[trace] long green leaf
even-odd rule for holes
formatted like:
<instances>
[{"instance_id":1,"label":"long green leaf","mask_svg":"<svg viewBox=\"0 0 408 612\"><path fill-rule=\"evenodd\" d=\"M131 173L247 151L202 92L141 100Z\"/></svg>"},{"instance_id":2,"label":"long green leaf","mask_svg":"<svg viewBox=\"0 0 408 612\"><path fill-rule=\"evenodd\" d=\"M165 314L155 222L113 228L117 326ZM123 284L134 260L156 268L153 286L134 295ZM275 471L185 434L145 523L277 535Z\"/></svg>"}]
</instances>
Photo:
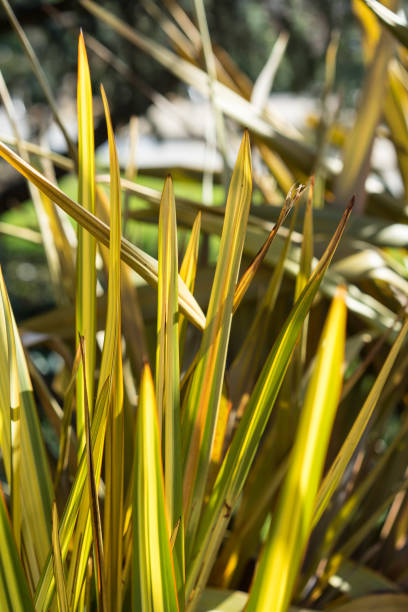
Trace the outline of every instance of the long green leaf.
<instances>
[{"instance_id":1,"label":"long green leaf","mask_svg":"<svg viewBox=\"0 0 408 612\"><path fill-rule=\"evenodd\" d=\"M231 393L234 404L238 406L244 393L250 391L263 362L267 337L266 329L268 331L284 275L287 258L295 222L297 217L300 199L293 213L288 233L267 288L257 309L241 347L230 368Z\"/></svg>"},{"instance_id":2,"label":"long green leaf","mask_svg":"<svg viewBox=\"0 0 408 612\"><path fill-rule=\"evenodd\" d=\"M193 293L195 284L197 267L199 245L201 224L201 212L199 212L194 222L191 232L191 234L182 263L180 269L180 277L182 278L190 292ZM179 342L180 366L182 366L183 361L185 338L187 327L187 321L184 315L179 315Z\"/></svg>"},{"instance_id":3,"label":"long green leaf","mask_svg":"<svg viewBox=\"0 0 408 612\"><path fill-rule=\"evenodd\" d=\"M182 494L182 462L181 441L180 396L179 382L180 378L177 308L177 287L178 265L176 215L172 179L168 175L164 186L160 209L158 241L158 261L159 265L156 364L156 400L163 441L165 495L171 534L177 528L177 534L173 545L173 549L178 597L181 605L184 599L184 528Z\"/></svg>"},{"instance_id":4,"label":"long green leaf","mask_svg":"<svg viewBox=\"0 0 408 612\"><path fill-rule=\"evenodd\" d=\"M87 393L86 380L83 371L84 380L85 412L85 419L84 430L86 441L86 448L88 485L90 505L90 512L92 524L94 555L97 577L98 606L99 612L106 612L107 608L104 558L101 523L99 504L93 459L89 409L87 398ZM79 339L82 363L86 366L84 338L80 337ZM57 587L58 589L58 576L56 576ZM58 555L62 556L60 550Z\"/></svg>"},{"instance_id":5,"label":"long green leaf","mask_svg":"<svg viewBox=\"0 0 408 612\"><path fill-rule=\"evenodd\" d=\"M87 354L87 369L85 373L86 386L88 390L88 405L92 414L95 380L96 346L96 243L95 238L78 223L77 231L78 243L77 249L76 292L76 341L77 345L79 336L84 336ZM78 202L85 209L95 215L95 172L92 94L90 75L84 40L82 31L79 36L78 49L77 108L78 122ZM85 446L85 439L84 426L85 421L83 365L81 361L77 376L76 397L78 452L79 459Z\"/></svg>"},{"instance_id":6,"label":"long green leaf","mask_svg":"<svg viewBox=\"0 0 408 612\"><path fill-rule=\"evenodd\" d=\"M226 207L225 218L218 259L198 361L189 390L183 415L182 431L184 456L184 475L183 492L186 526L187 552L191 546L201 510L204 493L223 382L229 336L231 324L234 295L242 253L251 198L252 180L249 135L245 131L231 180Z\"/></svg>"},{"instance_id":7,"label":"long green leaf","mask_svg":"<svg viewBox=\"0 0 408 612\"><path fill-rule=\"evenodd\" d=\"M248 612L270 609L279 612L286 611L289 605L294 584L311 530L315 500L323 468L330 435L339 400L343 375L343 367L346 327L346 319L345 288L340 288L332 303L320 341L312 377L309 384L290 461L290 467L281 492L269 535L257 568L247 607Z\"/></svg>"},{"instance_id":8,"label":"long green leaf","mask_svg":"<svg viewBox=\"0 0 408 612\"><path fill-rule=\"evenodd\" d=\"M107 490L105 512L105 550L106 558L108 607L121 608L121 575L123 504L123 385L121 351L120 274L120 261L119 248L121 235L119 173L117 155L106 97L102 87L102 96L106 114L111 161L111 211L112 216L109 258L109 275L108 300L104 342L100 370L97 398L103 390L104 382L109 379L111 384L106 407L107 415L105 473ZM71 606L77 607L86 570L88 554L92 541L92 531L88 506L84 503L80 509L67 586L72 594ZM95 465L100 466L102 461L103 445L99 447ZM99 484L100 467L96 467L95 480Z\"/></svg>"},{"instance_id":9,"label":"long green leaf","mask_svg":"<svg viewBox=\"0 0 408 612\"><path fill-rule=\"evenodd\" d=\"M376 380L347 437L337 455L319 490L314 515L314 525L318 521L328 504L334 491L337 487L352 456L365 430L378 401L382 390L387 380L393 365L408 332L408 320L406 320L399 333Z\"/></svg>"},{"instance_id":10,"label":"long green leaf","mask_svg":"<svg viewBox=\"0 0 408 612\"><path fill-rule=\"evenodd\" d=\"M134 478L133 511L133 558L132 609L136 612L175 612L179 611L170 539L169 524L166 509L160 445L160 437L154 388L149 366L145 365L142 375L136 429L136 454Z\"/></svg>"},{"instance_id":11,"label":"long green leaf","mask_svg":"<svg viewBox=\"0 0 408 612\"><path fill-rule=\"evenodd\" d=\"M59 538L59 521L56 503L54 500L52 508L52 541L53 563L55 579L56 580L59 608L61 612L68 612L68 599L67 595L64 571Z\"/></svg>"},{"instance_id":12,"label":"long green leaf","mask_svg":"<svg viewBox=\"0 0 408 612\"><path fill-rule=\"evenodd\" d=\"M109 270L108 307L101 366L99 391L102 387L101 383L108 375L112 374L112 392L106 440L105 469L105 482L106 486L104 526L108 597L108 609L122 609L122 562L124 467L124 426L123 403L123 380L121 332L121 289L120 260L121 216L120 171L114 136L107 99L103 87L101 87L102 96L108 132L111 176L110 202L111 220L111 229Z\"/></svg>"}]
</instances>

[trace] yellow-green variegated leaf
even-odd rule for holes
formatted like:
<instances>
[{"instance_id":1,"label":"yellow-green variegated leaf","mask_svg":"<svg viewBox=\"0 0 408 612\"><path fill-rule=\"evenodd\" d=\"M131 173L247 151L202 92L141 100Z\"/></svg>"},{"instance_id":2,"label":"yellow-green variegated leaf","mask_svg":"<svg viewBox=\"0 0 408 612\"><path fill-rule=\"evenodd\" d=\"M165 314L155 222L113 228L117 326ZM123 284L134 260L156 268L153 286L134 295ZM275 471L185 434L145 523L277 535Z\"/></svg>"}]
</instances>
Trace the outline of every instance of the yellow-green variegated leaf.
<instances>
[{"instance_id":1,"label":"yellow-green variegated leaf","mask_svg":"<svg viewBox=\"0 0 408 612\"><path fill-rule=\"evenodd\" d=\"M54 500L52 508L52 548L53 560L54 576L55 576L57 592L59 608L61 612L68 612L69 608L68 605L68 601L63 563L61 554L61 550L59 538L59 521L56 503Z\"/></svg>"},{"instance_id":2,"label":"yellow-green variegated leaf","mask_svg":"<svg viewBox=\"0 0 408 612\"><path fill-rule=\"evenodd\" d=\"M314 515L314 525L318 521L328 504L332 495L339 484L346 468L369 422L381 393L408 332L408 320L406 320L403 325L381 369L379 374L350 431L321 485L316 501L316 505Z\"/></svg>"},{"instance_id":3,"label":"yellow-green variegated leaf","mask_svg":"<svg viewBox=\"0 0 408 612\"><path fill-rule=\"evenodd\" d=\"M186 581L186 597L196 597L204 585L212 562L220 544L233 507L234 507L247 477L281 385L301 328L343 232L352 207L352 201L347 208L332 239L308 283L290 313L275 342L266 361L220 470L211 495L201 517L195 541L190 569Z\"/></svg>"},{"instance_id":4,"label":"yellow-green variegated leaf","mask_svg":"<svg viewBox=\"0 0 408 612\"><path fill-rule=\"evenodd\" d=\"M97 576L97 588L98 608L103 612L107 610L105 570L103 546L101 521L97 488L95 478L95 471L93 458L91 432L90 429L90 421L89 408L87 400L87 392L85 376L84 377L85 415L85 429L86 447L88 486L93 537L93 547L94 553L95 569ZM80 336L80 350L85 372L86 360L85 353L84 338Z\"/></svg>"},{"instance_id":5,"label":"yellow-green variegated leaf","mask_svg":"<svg viewBox=\"0 0 408 612\"><path fill-rule=\"evenodd\" d=\"M332 303L320 341L312 377L308 387L291 456L289 470L284 482L269 534L256 571L247 607L248 611L272 609L276 612L285 612L289 605L293 588L307 542L311 532L315 500L324 465L329 439L340 395L342 381L346 326L345 288L340 288Z\"/></svg>"},{"instance_id":6,"label":"yellow-green variegated leaf","mask_svg":"<svg viewBox=\"0 0 408 612\"><path fill-rule=\"evenodd\" d=\"M108 376L112 376L112 392L110 400L109 415L106 437L105 470L105 483L106 487L104 523L104 537L107 589L107 609L122 609L122 562L124 466L124 426L123 403L123 376L121 340L121 276L120 272L121 208L120 177L119 164L107 99L103 87L101 88L108 133L111 178L110 186L111 236L110 240L109 267L108 306L98 392L102 389L103 382Z\"/></svg>"},{"instance_id":7,"label":"yellow-green variegated leaf","mask_svg":"<svg viewBox=\"0 0 408 612\"><path fill-rule=\"evenodd\" d=\"M102 87L102 94L108 130L111 174L111 233L110 238L108 300L104 342L101 361L97 396L98 400L104 388L104 381L110 380L110 389L107 401L107 414L105 472L106 496L104 524L107 594L107 607L121 609L121 570L123 521L123 385L121 347L120 271L120 249L121 227L119 168L113 133L106 96ZM79 599L86 570L89 551L92 541L92 531L88 507L84 503L80 509L68 580L68 589L72 596L72 604L75 608ZM100 447L95 464L101 466L103 446ZM100 468L96 467L95 480L98 486L100 474Z\"/></svg>"},{"instance_id":8,"label":"yellow-green variegated leaf","mask_svg":"<svg viewBox=\"0 0 408 612\"><path fill-rule=\"evenodd\" d=\"M95 380L96 344L96 239L78 223L77 230L78 244L77 248L76 293L76 344L80 334L85 340L87 360L86 383L88 391L88 404L92 415ZM82 31L79 36L78 51L77 107L78 125L78 202L85 209L95 215L95 172L92 94L90 75L84 40ZM84 421L85 423L83 364L80 363L77 375L76 397L78 452L79 459L85 446Z\"/></svg>"},{"instance_id":9,"label":"yellow-green variegated leaf","mask_svg":"<svg viewBox=\"0 0 408 612\"><path fill-rule=\"evenodd\" d=\"M70 198L63 192L0 141L0 155L26 178L32 182L46 195L65 211L69 215L85 228L100 242L105 246L109 246L109 228L96 217ZM157 275L158 271L157 260L142 251L122 237L121 242L121 259L131 267L148 283L155 288L157 287ZM196 327L203 330L205 323L205 317L199 305L188 290L179 276L179 308Z\"/></svg>"},{"instance_id":10,"label":"yellow-green variegated leaf","mask_svg":"<svg viewBox=\"0 0 408 612\"><path fill-rule=\"evenodd\" d=\"M2 447L3 452L10 447L10 454L5 457L6 473L9 479L11 504L12 528L18 552L21 556L21 529L22 525L21 504L21 428L20 389L16 355L16 349L13 331L10 323L13 319L12 311L10 302L3 286L2 291L4 298L1 316L3 325L2 334L3 339L2 346L3 350L7 347L9 351L2 356L8 358L8 366L2 376L8 376L0 390L4 395L3 400L5 404L2 411L2 427L8 430L3 432L4 440Z\"/></svg>"},{"instance_id":11,"label":"yellow-green variegated leaf","mask_svg":"<svg viewBox=\"0 0 408 612\"><path fill-rule=\"evenodd\" d=\"M164 466L165 495L171 534L177 528L177 532L173 545L173 551L178 597L181 602L184 598L184 528L182 494L182 465L179 379L180 381L177 303L177 288L178 266L176 214L172 178L168 176L164 185L160 208L158 236L158 301L156 363L156 397L159 423L161 430Z\"/></svg>"},{"instance_id":12,"label":"yellow-green variegated leaf","mask_svg":"<svg viewBox=\"0 0 408 612\"><path fill-rule=\"evenodd\" d=\"M234 295L242 254L251 199L252 177L249 135L245 131L232 177L229 190L219 254L207 314L206 324L199 352L198 362L194 372L183 412L182 435L184 455L184 472L183 495L186 525L186 550L190 550L201 510L210 460L210 457L222 388L232 316Z\"/></svg>"},{"instance_id":13,"label":"yellow-green variegated leaf","mask_svg":"<svg viewBox=\"0 0 408 612\"><path fill-rule=\"evenodd\" d=\"M303 237L301 249L298 273L296 277L295 294L295 301L296 301L306 285L312 271L313 259L313 207L314 183L315 185L314 177L312 177L310 183L308 198L306 203L304 220L303 225ZM294 387L298 391L292 394L291 390L292 384L288 383L290 398L288 398L291 406L298 406L300 401L299 393L301 388L301 384L306 356L308 333L308 326L309 316L307 316L304 322L297 347L296 346L294 358L291 364L292 374L289 369L288 374L294 382Z\"/></svg>"},{"instance_id":14,"label":"yellow-green variegated leaf","mask_svg":"<svg viewBox=\"0 0 408 612\"><path fill-rule=\"evenodd\" d=\"M193 293L195 284L197 267L199 244L201 224L201 212L199 212L196 217L192 227L191 234L183 260L180 269L180 276L185 283L189 291ZM180 364L182 367L183 360L185 337L187 326L187 321L184 315L179 315L179 346Z\"/></svg>"},{"instance_id":15,"label":"yellow-green variegated leaf","mask_svg":"<svg viewBox=\"0 0 408 612\"><path fill-rule=\"evenodd\" d=\"M295 191L293 198L291 190L287 197L277 220L275 224L264 243L258 252L248 268L242 276L235 290L234 296L233 311L235 312L243 298L258 269L261 265L268 251L270 246L280 227L285 220L292 207L300 196L303 190L302 186Z\"/></svg>"},{"instance_id":16,"label":"yellow-green variegated leaf","mask_svg":"<svg viewBox=\"0 0 408 612\"><path fill-rule=\"evenodd\" d=\"M13 495L21 495L21 499L16 501L17 506L13 506L13 513L17 512L16 520L21 521L21 539L26 555L27 572L30 577L30 587L34 590L51 545L51 513L52 491L51 478L31 383L23 348L9 301L3 278L0 272L0 413L1 424L0 431L0 442L5 465L6 476ZM13 479L17 479L14 491ZM20 527L16 524L15 528L20 532ZM10 407L14 409L11 415Z\"/></svg>"},{"instance_id":17,"label":"yellow-green variegated leaf","mask_svg":"<svg viewBox=\"0 0 408 612\"><path fill-rule=\"evenodd\" d=\"M158 417L153 383L149 366L145 364L142 374L136 428L136 447L133 502L133 528L132 609L136 612L177 612L179 609L170 541L170 533L165 500Z\"/></svg>"},{"instance_id":18,"label":"yellow-green variegated leaf","mask_svg":"<svg viewBox=\"0 0 408 612\"><path fill-rule=\"evenodd\" d=\"M34 608L30 593L18 553L12 532L2 491L0 491L0 539L1 543L0 566L0 608L5 611L10 610L14 612L27 612L34 611Z\"/></svg>"},{"instance_id":19,"label":"yellow-green variegated leaf","mask_svg":"<svg viewBox=\"0 0 408 612\"><path fill-rule=\"evenodd\" d=\"M257 309L239 352L235 358L230 369L231 394L233 402L237 407L244 394L251 390L264 358L264 349L270 323L278 296L285 270L285 264L291 244L291 240L298 212L299 206L296 206L292 216L290 226L279 257L264 295Z\"/></svg>"}]
</instances>

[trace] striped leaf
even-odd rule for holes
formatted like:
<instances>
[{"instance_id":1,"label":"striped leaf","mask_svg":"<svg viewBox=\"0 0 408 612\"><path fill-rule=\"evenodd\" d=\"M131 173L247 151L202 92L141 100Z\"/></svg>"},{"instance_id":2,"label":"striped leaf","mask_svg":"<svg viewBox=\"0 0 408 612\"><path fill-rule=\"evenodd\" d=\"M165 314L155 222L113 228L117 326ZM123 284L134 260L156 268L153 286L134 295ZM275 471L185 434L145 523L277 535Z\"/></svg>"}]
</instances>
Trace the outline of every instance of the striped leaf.
<instances>
[{"instance_id":1,"label":"striped leaf","mask_svg":"<svg viewBox=\"0 0 408 612\"><path fill-rule=\"evenodd\" d=\"M132 609L136 612L177 612L179 609L170 541L170 532L165 499L158 417L153 382L149 366L146 364L142 373L136 428L136 447L133 502L133 528Z\"/></svg>"},{"instance_id":2,"label":"striped leaf","mask_svg":"<svg viewBox=\"0 0 408 612\"><path fill-rule=\"evenodd\" d=\"M346 326L345 288L340 288L332 303L320 340L316 361L306 395L290 460L290 467L283 486L267 541L259 562L251 589L247 610L252 612L262 609L272 609L277 612L286 611L289 605L293 588L312 527L315 500L322 473L330 435L339 400L343 375L343 366Z\"/></svg>"},{"instance_id":3,"label":"striped leaf","mask_svg":"<svg viewBox=\"0 0 408 612\"><path fill-rule=\"evenodd\" d=\"M78 223L77 230L78 241L77 250L76 293L76 343L80 335L84 337L87 355L87 369L85 375L88 392L88 404L92 415L94 392L94 378L96 355L96 267L95 263L96 249L96 239ZM77 107L78 125L78 203L91 214L95 214L95 172L92 94L90 75L84 40L82 31L79 36L78 51ZM78 457L79 459L85 447L84 421L85 422L83 367L82 362L78 368L76 392L77 406L77 423Z\"/></svg>"},{"instance_id":4,"label":"striped leaf","mask_svg":"<svg viewBox=\"0 0 408 612\"><path fill-rule=\"evenodd\" d=\"M195 369L183 413L182 434L184 454L184 473L183 494L186 526L186 548L190 549L200 514L210 461L210 457L222 388L231 323L234 295L241 259L251 198L252 180L249 134L245 131L231 181L228 196L220 248L207 314L206 324L199 353L198 363Z\"/></svg>"},{"instance_id":5,"label":"striped leaf","mask_svg":"<svg viewBox=\"0 0 408 612\"><path fill-rule=\"evenodd\" d=\"M0 399L0 416L2 425L0 429L0 442L5 465L6 475L12 491L12 497L21 496L13 501L13 511L16 515L17 524L21 519L21 529L22 545L26 553L26 569L31 589L35 588L51 545L51 514L52 492L51 478L27 364L21 341L10 305L3 278L0 271L0 382L1 386ZM18 523L14 528L20 530ZM10 407L15 408L12 413ZM16 490L13 485L14 478Z\"/></svg>"},{"instance_id":6,"label":"striped leaf","mask_svg":"<svg viewBox=\"0 0 408 612\"><path fill-rule=\"evenodd\" d=\"M178 527L173 546L177 587L180 601L184 600L184 528L182 498L182 467L179 378L180 380L177 306L178 295L177 290L178 264L176 215L174 193L171 177L168 176L164 186L160 209L158 243L158 301L156 363L156 399L163 444L165 494L171 534Z\"/></svg>"}]
</instances>

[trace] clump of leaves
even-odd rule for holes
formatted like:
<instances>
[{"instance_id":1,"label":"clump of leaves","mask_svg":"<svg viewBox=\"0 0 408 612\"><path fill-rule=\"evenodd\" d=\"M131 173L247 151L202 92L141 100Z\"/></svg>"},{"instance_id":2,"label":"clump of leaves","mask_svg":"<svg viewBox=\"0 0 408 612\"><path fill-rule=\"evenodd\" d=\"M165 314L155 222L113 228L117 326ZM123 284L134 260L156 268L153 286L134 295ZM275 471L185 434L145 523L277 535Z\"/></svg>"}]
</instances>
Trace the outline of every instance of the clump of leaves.
<instances>
[{"instance_id":1,"label":"clump of leaves","mask_svg":"<svg viewBox=\"0 0 408 612\"><path fill-rule=\"evenodd\" d=\"M78 54L78 155L74 149L71 162L78 175L78 198L75 202L33 165L17 132L20 156L0 142L0 155L30 181L53 232L45 247L55 268L68 275L59 288L66 293L64 316L75 313L67 333L58 328L58 309L44 318L49 341L54 326L59 351L68 349L58 336L64 335L76 358L66 359L63 408L35 370L21 340L2 277L0 281L0 443L9 495L0 499L1 609L47 610L57 603L61 610L82 609L153 611L235 609L286 611L296 601L313 609L364 610L373 605L371 597L358 597L378 590L389 591L375 600L386 610L406 608L407 597L396 592L405 575L396 551L406 547L406 480L403 437L408 426L403 378L407 360L401 351L408 329L404 313L395 322L395 335L380 338L342 391L345 367L359 357L366 341L364 333L347 335L347 303L358 312L356 288L328 269L346 228L353 204L351 199L317 262L313 257L313 181L289 194L275 226L251 214L252 177L249 131L244 132L223 210L176 199L171 176L166 179L159 203L151 191L147 199L159 213L157 261L121 236L121 179L107 97L101 88L110 151L109 203L95 176L91 78L82 34ZM129 267L148 283L149 301L156 294L154 359L150 359L140 302ZM243 321L246 299L273 250L274 270L248 320L246 333L237 334L242 346L232 350L235 326ZM209 283L198 263L200 228L221 235L214 275ZM363 292L366 317L375 329L371 343L389 323L389 311ZM41 406L60 443L56 462L45 443L39 416ZM76 271L70 242L56 206L77 221ZM358 376L382 354L370 391L361 399ZM285 266L296 278L294 300L282 309L277 296L283 294ZM378 440L388 435L387 422L400 402L399 429L378 453ZM193 229L179 267L178 218ZM104 300L97 296L96 252L104 262L100 280L107 279ZM327 315L314 308L322 290L333 296ZM295 225L304 203L301 246L294 257ZM248 101L245 114L258 139L262 130ZM381 575L381 551L395 565L388 579ZM198 287L209 296L205 314L193 294ZM200 80L200 73L176 63L183 75ZM340 589L345 585L357 608L349 608ZM190 339L191 323L196 329L198 348ZM366 555L377 571L368 570L361 561ZM245 580L250 583L248 595L237 590ZM277 230L292 211L287 231ZM41 319L25 325L38 332ZM265 235L264 245L259 248L259 234ZM76 433L70 425L75 411ZM372 540L380 527L378 543Z\"/></svg>"}]
</instances>

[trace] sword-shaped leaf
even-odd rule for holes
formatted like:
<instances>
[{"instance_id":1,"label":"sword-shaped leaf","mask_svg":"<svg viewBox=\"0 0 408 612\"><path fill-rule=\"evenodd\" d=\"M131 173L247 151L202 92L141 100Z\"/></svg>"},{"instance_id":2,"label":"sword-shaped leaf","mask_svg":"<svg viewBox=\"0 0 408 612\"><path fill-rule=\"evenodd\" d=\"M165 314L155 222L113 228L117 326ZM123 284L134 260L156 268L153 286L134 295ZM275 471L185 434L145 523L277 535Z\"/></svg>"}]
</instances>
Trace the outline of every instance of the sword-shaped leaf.
<instances>
[{"instance_id":1,"label":"sword-shaped leaf","mask_svg":"<svg viewBox=\"0 0 408 612\"><path fill-rule=\"evenodd\" d=\"M156 395L159 423L161 428L164 468L165 495L171 534L179 524L173 544L173 551L177 588L180 602L184 600L184 528L182 498L182 465L179 378L180 380L177 306L177 288L178 266L176 214L172 178L168 176L164 186L160 208L158 239L158 301L156 363Z\"/></svg>"},{"instance_id":2,"label":"sword-shaped leaf","mask_svg":"<svg viewBox=\"0 0 408 612\"><path fill-rule=\"evenodd\" d=\"M294 444L291 454L289 470L283 485L268 538L261 556L250 593L247 610L252 612L256 610L269 609L279 612L287 610L307 542L311 533L315 500L322 473L331 431L339 400L343 375L343 367L346 327L346 317L345 288L340 288L332 303L320 340L316 361L306 395Z\"/></svg>"},{"instance_id":3,"label":"sword-shaped leaf","mask_svg":"<svg viewBox=\"0 0 408 612\"><path fill-rule=\"evenodd\" d=\"M122 609L122 553L123 519L124 457L123 375L122 370L121 327L121 287L120 266L121 212L120 171L110 114L107 100L103 87L101 87L102 96L108 132L111 180L110 187L111 235L109 257L109 272L108 305L104 344L102 356L100 384L111 372L112 378L112 391L106 440L105 469L105 482L106 486L104 527L108 609Z\"/></svg>"},{"instance_id":4,"label":"sword-shaped leaf","mask_svg":"<svg viewBox=\"0 0 408 612\"><path fill-rule=\"evenodd\" d=\"M96 239L78 223L77 230L78 243L77 247L76 294L76 344L80 335L85 339L87 357L85 377L88 394L88 405L92 414L95 380L96 346ZM84 40L82 31L79 36L78 55L77 103L78 129L78 202L85 209L95 215L95 172L92 94L90 75ZM79 459L85 447L85 435L84 431L85 415L85 408L83 366L82 361L79 366L77 377L76 396L78 452Z\"/></svg>"},{"instance_id":5,"label":"sword-shaped leaf","mask_svg":"<svg viewBox=\"0 0 408 612\"><path fill-rule=\"evenodd\" d=\"M105 552L107 575L107 608L121 609L121 570L122 566L123 478L123 384L121 350L120 274L120 249L121 227L119 169L114 139L106 97L103 88L101 88L107 123L110 155L111 179L111 227L109 258L109 276L107 312L97 397L103 390L103 381L110 379L111 385L106 407L107 417L105 467L106 492L105 515ZM87 506L83 504L80 510L68 580L69 591L73 593L72 604L75 608L79 599L86 568L88 555L92 540L91 522ZM100 470L95 473L95 482L99 484ZM99 451L98 464L102 459L103 445Z\"/></svg>"},{"instance_id":6,"label":"sword-shaped leaf","mask_svg":"<svg viewBox=\"0 0 408 612\"><path fill-rule=\"evenodd\" d=\"M13 489L13 478L17 477L16 490L11 490L13 495L21 495L21 500L16 502L20 507L17 514L21 516L21 529L22 545L26 553L27 572L31 579L30 586L34 588L40 576L41 569L46 559L51 543L51 514L52 492L51 478L34 398L32 386L22 345L8 297L3 278L0 272L0 382L1 386L0 401L1 417L0 442L8 482ZM19 409L21 417L15 421L18 411L11 415L10 407ZM21 443L21 452L15 445ZM19 428L18 432L14 431L16 423ZM12 367L12 378L8 378Z\"/></svg>"},{"instance_id":7,"label":"sword-shaped leaf","mask_svg":"<svg viewBox=\"0 0 408 612\"><path fill-rule=\"evenodd\" d=\"M54 500L52 508L52 545L53 559L54 577L55 575L57 593L59 606L59 610L62 612L68 612L69 609L68 604L68 599L66 589L65 577L59 538L59 521L56 503Z\"/></svg>"},{"instance_id":8,"label":"sword-shaped leaf","mask_svg":"<svg viewBox=\"0 0 408 612\"><path fill-rule=\"evenodd\" d=\"M191 234L183 260L180 269L180 276L185 283L189 291L193 293L195 284L197 267L201 222L201 212L199 212L196 217L191 231ZM185 337L187 325L187 321L184 315L179 315L179 343L180 365L181 367L183 363L183 360Z\"/></svg>"},{"instance_id":9,"label":"sword-shaped leaf","mask_svg":"<svg viewBox=\"0 0 408 612\"><path fill-rule=\"evenodd\" d=\"M231 181L228 196L220 248L207 315L206 324L199 353L198 362L194 372L183 413L182 434L184 454L184 473L183 494L186 525L187 553L191 546L201 510L210 460L211 452L223 382L232 316L234 295L242 254L251 199L252 179L249 134L245 131Z\"/></svg>"},{"instance_id":10,"label":"sword-shaped leaf","mask_svg":"<svg viewBox=\"0 0 408 612\"><path fill-rule=\"evenodd\" d=\"M162 467L160 436L154 388L149 366L145 364L142 374L136 429L136 450L134 480L133 507L133 580L132 609L136 612L177 612L179 609L170 541L171 536L166 508Z\"/></svg>"},{"instance_id":11,"label":"sword-shaped leaf","mask_svg":"<svg viewBox=\"0 0 408 612\"><path fill-rule=\"evenodd\" d=\"M377 378L349 433L337 455L319 490L314 513L314 525L318 521L329 502L333 493L337 487L352 456L366 428L372 414L395 361L402 346L408 331L408 318L403 325L397 337Z\"/></svg>"}]
</instances>

